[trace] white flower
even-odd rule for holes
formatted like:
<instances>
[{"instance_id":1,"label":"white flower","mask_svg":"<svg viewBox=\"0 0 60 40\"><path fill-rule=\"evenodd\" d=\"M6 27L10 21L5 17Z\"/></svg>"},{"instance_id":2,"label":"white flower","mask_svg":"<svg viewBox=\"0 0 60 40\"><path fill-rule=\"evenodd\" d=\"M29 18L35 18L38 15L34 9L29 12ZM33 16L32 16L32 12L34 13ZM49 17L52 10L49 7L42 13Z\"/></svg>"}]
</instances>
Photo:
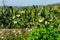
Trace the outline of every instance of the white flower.
<instances>
[{"instance_id":1,"label":"white flower","mask_svg":"<svg viewBox=\"0 0 60 40\"><path fill-rule=\"evenodd\" d=\"M45 21L45 25L49 24L49 22Z\"/></svg>"},{"instance_id":2,"label":"white flower","mask_svg":"<svg viewBox=\"0 0 60 40\"><path fill-rule=\"evenodd\" d=\"M18 23L16 22L18 21L14 21L14 24Z\"/></svg>"},{"instance_id":3,"label":"white flower","mask_svg":"<svg viewBox=\"0 0 60 40\"><path fill-rule=\"evenodd\" d=\"M45 21L45 25L46 24L49 22Z\"/></svg>"},{"instance_id":4,"label":"white flower","mask_svg":"<svg viewBox=\"0 0 60 40\"><path fill-rule=\"evenodd\" d=\"M38 20L40 21L38 22L43 22L44 20L44 18L42 18Z\"/></svg>"},{"instance_id":5,"label":"white flower","mask_svg":"<svg viewBox=\"0 0 60 40\"><path fill-rule=\"evenodd\" d=\"M39 16L41 13L38 13Z\"/></svg>"},{"instance_id":6,"label":"white flower","mask_svg":"<svg viewBox=\"0 0 60 40\"><path fill-rule=\"evenodd\" d=\"M18 15L17 13L16 17L20 17L19 13Z\"/></svg>"},{"instance_id":7,"label":"white flower","mask_svg":"<svg viewBox=\"0 0 60 40\"><path fill-rule=\"evenodd\" d=\"M18 32L21 32L19 29Z\"/></svg>"},{"instance_id":8,"label":"white flower","mask_svg":"<svg viewBox=\"0 0 60 40\"><path fill-rule=\"evenodd\" d=\"M15 16L13 16L12 19L15 19Z\"/></svg>"},{"instance_id":9,"label":"white flower","mask_svg":"<svg viewBox=\"0 0 60 40\"><path fill-rule=\"evenodd\" d=\"M29 32L33 30L31 29L28 30Z\"/></svg>"},{"instance_id":10,"label":"white flower","mask_svg":"<svg viewBox=\"0 0 60 40\"><path fill-rule=\"evenodd\" d=\"M19 29L18 33L21 34L21 31Z\"/></svg>"},{"instance_id":11,"label":"white flower","mask_svg":"<svg viewBox=\"0 0 60 40\"><path fill-rule=\"evenodd\" d=\"M30 32L32 30L27 30Z\"/></svg>"},{"instance_id":12,"label":"white flower","mask_svg":"<svg viewBox=\"0 0 60 40\"><path fill-rule=\"evenodd\" d=\"M25 11L21 11L21 13L25 13Z\"/></svg>"},{"instance_id":13,"label":"white flower","mask_svg":"<svg viewBox=\"0 0 60 40\"><path fill-rule=\"evenodd\" d=\"M30 30L32 30L31 28Z\"/></svg>"},{"instance_id":14,"label":"white flower","mask_svg":"<svg viewBox=\"0 0 60 40\"><path fill-rule=\"evenodd\" d=\"M39 22L43 22L44 21L40 19Z\"/></svg>"},{"instance_id":15,"label":"white flower","mask_svg":"<svg viewBox=\"0 0 60 40\"><path fill-rule=\"evenodd\" d=\"M26 28L26 30L29 30L29 28Z\"/></svg>"},{"instance_id":16,"label":"white flower","mask_svg":"<svg viewBox=\"0 0 60 40\"><path fill-rule=\"evenodd\" d=\"M4 37L1 37L2 40Z\"/></svg>"},{"instance_id":17,"label":"white flower","mask_svg":"<svg viewBox=\"0 0 60 40\"><path fill-rule=\"evenodd\" d=\"M13 33L17 32L15 31L14 29Z\"/></svg>"}]
</instances>

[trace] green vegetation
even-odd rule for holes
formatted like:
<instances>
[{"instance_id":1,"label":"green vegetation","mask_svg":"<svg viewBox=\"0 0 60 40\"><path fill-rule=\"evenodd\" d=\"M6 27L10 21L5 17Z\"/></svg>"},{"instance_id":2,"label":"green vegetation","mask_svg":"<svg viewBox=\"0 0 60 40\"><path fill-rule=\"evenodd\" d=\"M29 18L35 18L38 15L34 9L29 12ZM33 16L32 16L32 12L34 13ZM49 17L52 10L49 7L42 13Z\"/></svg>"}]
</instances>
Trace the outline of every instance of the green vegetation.
<instances>
[{"instance_id":1,"label":"green vegetation","mask_svg":"<svg viewBox=\"0 0 60 40\"><path fill-rule=\"evenodd\" d=\"M22 31L22 34L18 35L18 34L15 35L11 33L9 33L7 39L5 40L60 40L60 6L59 5L55 6L57 5L54 5L50 6L33 6L29 7L17 8L11 6L7 7L0 8L0 28L6 28L11 29L16 28L20 29L21 28L23 29L30 28L26 31L28 31L28 34Z\"/></svg>"},{"instance_id":2,"label":"green vegetation","mask_svg":"<svg viewBox=\"0 0 60 40\"><path fill-rule=\"evenodd\" d=\"M26 27L33 27L36 26L39 27L40 25L45 25L46 26L47 25L48 26L47 24L49 24L49 25L53 25L53 26L56 25L57 28L60 22L60 7L59 6L41 6L40 8L39 6L32 6L32 7L27 7L27 8L15 8L15 7L11 7L10 5L9 7L4 7L0 9L0 28L26 28ZM45 25L45 21L47 24ZM48 22L48 23L47 22ZM54 24L54 25L53 24ZM39 26L38 26L39 25Z\"/></svg>"}]
</instances>

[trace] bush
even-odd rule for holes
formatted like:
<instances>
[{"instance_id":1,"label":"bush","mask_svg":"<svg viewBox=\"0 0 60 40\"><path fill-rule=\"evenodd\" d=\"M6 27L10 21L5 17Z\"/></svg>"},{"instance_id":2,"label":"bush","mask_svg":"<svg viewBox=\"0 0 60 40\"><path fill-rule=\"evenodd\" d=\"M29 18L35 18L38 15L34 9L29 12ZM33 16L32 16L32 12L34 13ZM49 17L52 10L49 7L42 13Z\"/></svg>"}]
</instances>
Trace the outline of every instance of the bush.
<instances>
[{"instance_id":1,"label":"bush","mask_svg":"<svg viewBox=\"0 0 60 40\"><path fill-rule=\"evenodd\" d=\"M41 28L33 28L31 32L27 37L26 40L58 40L59 33L58 32L58 31L53 30L55 29L47 28L47 29L43 27L39 27ZM56 30L57 30L57 29L56 28Z\"/></svg>"},{"instance_id":2,"label":"bush","mask_svg":"<svg viewBox=\"0 0 60 40\"><path fill-rule=\"evenodd\" d=\"M55 24L54 25L57 27L57 25L60 25L59 23L60 23L60 21L59 21L60 19L59 18L60 16L57 16L60 15L59 13L59 9L55 10L53 6L51 7L50 6L46 6L46 7L45 6L39 7L39 6L32 6L32 7L27 7L27 8L20 8L20 9L10 6L9 7L2 8L3 10L0 11L0 28L27 28L27 27L30 27L31 28L32 26L36 26L41 24L44 24L44 25L47 24L48 25L48 24L50 25L51 24L55 22ZM59 8L59 6L56 7ZM59 23L56 23L59 22ZM56 22L56 21L58 21ZM47 22L49 22L47 23ZM51 23L49 24L49 23ZM58 10L58 11L57 11ZM55 11L56 11L56 12Z\"/></svg>"}]
</instances>

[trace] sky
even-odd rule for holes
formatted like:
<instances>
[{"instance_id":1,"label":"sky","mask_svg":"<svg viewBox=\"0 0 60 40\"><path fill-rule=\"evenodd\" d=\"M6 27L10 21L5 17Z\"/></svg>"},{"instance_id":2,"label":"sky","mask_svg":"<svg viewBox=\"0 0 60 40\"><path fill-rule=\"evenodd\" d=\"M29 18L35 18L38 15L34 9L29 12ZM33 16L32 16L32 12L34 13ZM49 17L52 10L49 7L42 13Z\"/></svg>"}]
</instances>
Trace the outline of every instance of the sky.
<instances>
[{"instance_id":1,"label":"sky","mask_svg":"<svg viewBox=\"0 0 60 40\"><path fill-rule=\"evenodd\" d=\"M26 6L39 5L46 5L56 3L60 3L60 0L4 0L4 2L5 5L12 6ZM3 3L2 2L3 0L1 0L0 1L0 6L3 6Z\"/></svg>"}]
</instances>

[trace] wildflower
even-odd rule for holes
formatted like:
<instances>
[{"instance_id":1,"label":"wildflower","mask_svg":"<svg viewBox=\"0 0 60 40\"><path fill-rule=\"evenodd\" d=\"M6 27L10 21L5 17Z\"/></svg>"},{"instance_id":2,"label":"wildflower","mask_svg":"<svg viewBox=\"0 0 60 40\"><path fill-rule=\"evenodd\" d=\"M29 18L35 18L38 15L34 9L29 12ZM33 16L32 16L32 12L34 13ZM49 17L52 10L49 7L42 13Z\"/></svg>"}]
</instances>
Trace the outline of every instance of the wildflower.
<instances>
[{"instance_id":1,"label":"wildflower","mask_svg":"<svg viewBox=\"0 0 60 40\"><path fill-rule=\"evenodd\" d=\"M31 28L30 30L32 30Z\"/></svg>"},{"instance_id":2,"label":"wildflower","mask_svg":"<svg viewBox=\"0 0 60 40\"><path fill-rule=\"evenodd\" d=\"M38 13L39 16L41 13Z\"/></svg>"},{"instance_id":3,"label":"wildflower","mask_svg":"<svg viewBox=\"0 0 60 40\"><path fill-rule=\"evenodd\" d=\"M27 30L30 32L32 30Z\"/></svg>"},{"instance_id":4,"label":"wildflower","mask_svg":"<svg viewBox=\"0 0 60 40\"><path fill-rule=\"evenodd\" d=\"M45 21L45 25L49 24L49 22Z\"/></svg>"},{"instance_id":5,"label":"wildflower","mask_svg":"<svg viewBox=\"0 0 60 40\"><path fill-rule=\"evenodd\" d=\"M38 22L43 22L44 20L44 18L42 18L38 20L40 21Z\"/></svg>"},{"instance_id":6,"label":"wildflower","mask_svg":"<svg viewBox=\"0 0 60 40\"><path fill-rule=\"evenodd\" d=\"M45 21L45 25L46 24L49 22Z\"/></svg>"},{"instance_id":7,"label":"wildflower","mask_svg":"<svg viewBox=\"0 0 60 40\"><path fill-rule=\"evenodd\" d=\"M21 31L18 31L19 34L21 34Z\"/></svg>"},{"instance_id":8,"label":"wildflower","mask_svg":"<svg viewBox=\"0 0 60 40\"><path fill-rule=\"evenodd\" d=\"M18 32L20 32L19 30Z\"/></svg>"},{"instance_id":9,"label":"wildflower","mask_svg":"<svg viewBox=\"0 0 60 40\"><path fill-rule=\"evenodd\" d=\"M2 40L4 37L1 37Z\"/></svg>"},{"instance_id":10,"label":"wildflower","mask_svg":"<svg viewBox=\"0 0 60 40\"><path fill-rule=\"evenodd\" d=\"M39 22L40 22L44 21L40 19Z\"/></svg>"},{"instance_id":11,"label":"wildflower","mask_svg":"<svg viewBox=\"0 0 60 40\"><path fill-rule=\"evenodd\" d=\"M15 19L15 16L13 16L12 19Z\"/></svg>"},{"instance_id":12,"label":"wildflower","mask_svg":"<svg viewBox=\"0 0 60 40\"><path fill-rule=\"evenodd\" d=\"M33 30L31 29L28 30L29 32Z\"/></svg>"},{"instance_id":13,"label":"wildflower","mask_svg":"<svg viewBox=\"0 0 60 40\"><path fill-rule=\"evenodd\" d=\"M29 30L29 28L26 28L26 30Z\"/></svg>"},{"instance_id":14,"label":"wildflower","mask_svg":"<svg viewBox=\"0 0 60 40\"><path fill-rule=\"evenodd\" d=\"M19 13L18 15L17 13L16 17L20 17Z\"/></svg>"},{"instance_id":15,"label":"wildflower","mask_svg":"<svg viewBox=\"0 0 60 40\"><path fill-rule=\"evenodd\" d=\"M17 32L15 31L14 29L13 33Z\"/></svg>"},{"instance_id":16,"label":"wildflower","mask_svg":"<svg viewBox=\"0 0 60 40\"><path fill-rule=\"evenodd\" d=\"M25 13L25 11L21 11L21 13Z\"/></svg>"},{"instance_id":17,"label":"wildflower","mask_svg":"<svg viewBox=\"0 0 60 40\"><path fill-rule=\"evenodd\" d=\"M14 21L14 24L18 23L16 22L18 21Z\"/></svg>"}]
</instances>

